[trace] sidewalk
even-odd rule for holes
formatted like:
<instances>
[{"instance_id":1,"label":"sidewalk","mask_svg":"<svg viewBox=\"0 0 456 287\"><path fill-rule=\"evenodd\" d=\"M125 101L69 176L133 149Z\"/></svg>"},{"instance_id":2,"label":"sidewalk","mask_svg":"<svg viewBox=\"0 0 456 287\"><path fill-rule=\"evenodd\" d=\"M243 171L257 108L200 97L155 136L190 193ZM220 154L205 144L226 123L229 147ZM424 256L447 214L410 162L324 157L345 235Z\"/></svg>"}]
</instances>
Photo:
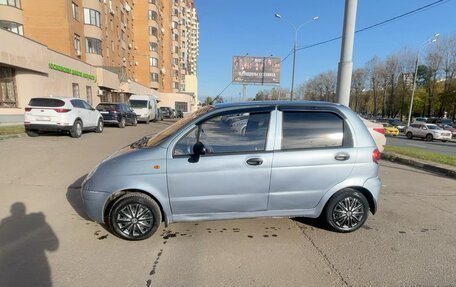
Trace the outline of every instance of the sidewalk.
<instances>
[{"instance_id":1,"label":"sidewalk","mask_svg":"<svg viewBox=\"0 0 456 287\"><path fill-rule=\"evenodd\" d=\"M418 159L391 152L382 152L382 159L414 167L445 176L456 179L456 167L431 162Z\"/></svg>"}]
</instances>

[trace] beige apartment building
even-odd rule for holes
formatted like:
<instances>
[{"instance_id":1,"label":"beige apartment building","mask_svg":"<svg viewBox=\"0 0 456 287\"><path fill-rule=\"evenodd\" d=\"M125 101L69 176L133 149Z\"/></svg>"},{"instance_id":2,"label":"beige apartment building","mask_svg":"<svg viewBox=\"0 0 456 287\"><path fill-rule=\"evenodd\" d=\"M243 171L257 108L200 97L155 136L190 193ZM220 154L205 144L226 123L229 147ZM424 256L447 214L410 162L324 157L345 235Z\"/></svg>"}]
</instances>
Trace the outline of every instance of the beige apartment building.
<instances>
[{"instance_id":1,"label":"beige apartment building","mask_svg":"<svg viewBox=\"0 0 456 287\"><path fill-rule=\"evenodd\" d=\"M188 112L195 110L197 94L196 59L198 52L198 20L193 0L0 0L0 56L0 123L18 120L23 114L23 109L31 97L43 96L76 97L84 98L94 105L102 101L125 102L131 94L147 94L157 96L162 106L168 106Z\"/></svg>"}]
</instances>

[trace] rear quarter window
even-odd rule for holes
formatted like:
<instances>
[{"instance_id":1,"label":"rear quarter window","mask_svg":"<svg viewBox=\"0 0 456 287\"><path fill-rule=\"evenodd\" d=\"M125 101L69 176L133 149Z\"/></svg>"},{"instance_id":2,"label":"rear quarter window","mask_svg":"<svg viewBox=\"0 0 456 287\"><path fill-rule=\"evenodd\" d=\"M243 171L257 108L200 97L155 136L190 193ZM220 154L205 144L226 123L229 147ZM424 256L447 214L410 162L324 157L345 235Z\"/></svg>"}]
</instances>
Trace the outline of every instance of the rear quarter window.
<instances>
[{"instance_id":1,"label":"rear quarter window","mask_svg":"<svg viewBox=\"0 0 456 287\"><path fill-rule=\"evenodd\" d=\"M333 148L342 147L344 142L344 120L336 114L329 112L312 112L286 111L283 114L282 130L283 128L282 143L282 150L320 148Z\"/></svg>"},{"instance_id":2,"label":"rear quarter window","mask_svg":"<svg viewBox=\"0 0 456 287\"><path fill-rule=\"evenodd\" d=\"M57 99L47 98L32 98L29 103L29 106L51 107L61 107L65 105L65 102L61 100Z\"/></svg>"}]
</instances>

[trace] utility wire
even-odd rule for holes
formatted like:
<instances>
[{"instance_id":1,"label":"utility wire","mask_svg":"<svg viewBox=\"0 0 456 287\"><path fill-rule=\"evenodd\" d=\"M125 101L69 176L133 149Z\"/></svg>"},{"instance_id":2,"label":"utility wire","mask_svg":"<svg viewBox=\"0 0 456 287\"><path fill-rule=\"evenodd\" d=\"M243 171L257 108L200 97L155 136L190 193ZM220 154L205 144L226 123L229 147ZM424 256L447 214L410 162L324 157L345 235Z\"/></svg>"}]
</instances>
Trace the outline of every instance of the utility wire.
<instances>
[{"instance_id":1,"label":"utility wire","mask_svg":"<svg viewBox=\"0 0 456 287\"><path fill-rule=\"evenodd\" d=\"M363 32L388 23L393 22L406 17L435 7L436 6L441 5L447 2L452 1L450 0L439 0L423 6L402 14L383 21L377 23L357 30L354 32L357 33ZM318 46L338 40L342 38L343 37L340 36L312 44L301 47L297 49L297 51L307 49Z\"/></svg>"}]
</instances>

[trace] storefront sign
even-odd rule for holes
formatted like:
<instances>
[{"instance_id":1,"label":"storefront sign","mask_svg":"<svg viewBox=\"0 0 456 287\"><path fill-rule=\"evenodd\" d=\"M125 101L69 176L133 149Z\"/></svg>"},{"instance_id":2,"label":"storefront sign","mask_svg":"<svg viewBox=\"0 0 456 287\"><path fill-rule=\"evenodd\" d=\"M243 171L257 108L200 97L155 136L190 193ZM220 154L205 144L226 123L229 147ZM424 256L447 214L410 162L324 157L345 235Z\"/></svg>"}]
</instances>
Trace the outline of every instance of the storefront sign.
<instances>
[{"instance_id":1,"label":"storefront sign","mask_svg":"<svg viewBox=\"0 0 456 287\"><path fill-rule=\"evenodd\" d=\"M96 81L96 76L94 75L85 73L72 69L58 65L57 64L49 63L48 65L50 69L51 69L69 74L81 77L87 79Z\"/></svg>"}]
</instances>

